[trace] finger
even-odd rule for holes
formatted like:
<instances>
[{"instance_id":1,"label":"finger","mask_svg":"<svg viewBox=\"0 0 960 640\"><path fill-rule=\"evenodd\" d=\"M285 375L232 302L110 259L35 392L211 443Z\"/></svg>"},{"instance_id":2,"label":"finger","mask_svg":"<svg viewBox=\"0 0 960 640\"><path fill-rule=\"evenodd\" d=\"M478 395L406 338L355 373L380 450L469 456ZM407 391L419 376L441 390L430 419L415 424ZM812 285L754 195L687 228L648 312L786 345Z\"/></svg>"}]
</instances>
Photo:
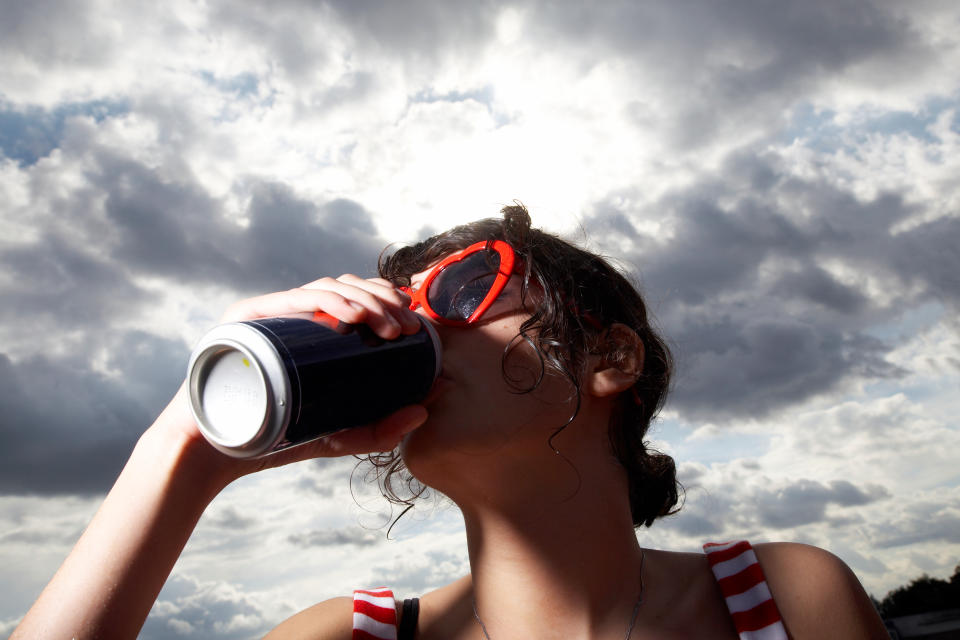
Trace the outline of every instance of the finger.
<instances>
[{"instance_id":1,"label":"finger","mask_svg":"<svg viewBox=\"0 0 960 640\"><path fill-rule=\"evenodd\" d=\"M365 308L366 314L363 322L367 325L379 336L388 340L397 338L403 330L399 317L403 312L395 302L389 302L386 298L399 299L393 291L382 286L369 283L365 280L348 273L336 279L325 278L310 284L308 291L317 290L331 291L340 295L346 299Z\"/></svg>"},{"instance_id":2,"label":"finger","mask_svg":"<svg viewBox=\"0 0 960 640\"><path fill-rule=\"evenodd\" d=\"M298 288L282 292L277 292L240 301L230 306L222 317L222 322L231 322L268 317L273 317L306 312L311 313L321 310L347 323L360 323L365 321L369 309L360 304L353 304L349 298L329 289L309 289Z\"/></svg>"},{"instance_id":3,"label":"finger","mask_svg":"<svg viewBox=\"0 0 960 640\"><path fill-rule=\"evenodd\" d=\"M363 427L341 431L324 439L327 455L345 455L389 451L395 448L406 434L421 426L427 420L428 414L426 408L421 405L411 405L401 409L373 424Z\"/></svg>"},{"instance_id":4,"label":"finger","mask_svg":"<svg viewBox=\"0 0 960 640\"><path fill-rule=\"evenodd\" d=\"M420 330L421 322L418 315L409 309L411 298L408 294L398 289L392 282L382 278L363 279L352 274L343 274L335 280L368 292L381 300L393 318L400 324L402 333L410 335ZM329 279L325 278L305 284L302 288L315 289L331 289ZM337 290L344 292L341 288Z\"/></svg>"},{"instance_id":5,"label":"finger","mask_svg":"<svg viewBox=\"0 0 960 640\"><path fill-rule=\"evenodd\" d=\"M351 274L344 274L338 280L365 290L381 299L387 306L392 315L400 324L403 332L407 334L415 333L420 330L421 324L419 316L409 308L411 300L410 295L402 291L389 281L381 278L363 279Z\"/></svg>"},{"instance_id":6,"label":"finger","mask_svg":"<svg viewBox=\"0 0 960 640\"><path fill-rule=\"evenodd\" d=\"M404 435L417 428L425 422L428 414L425 408L419 405L412 405L401 409L373 424L348 429L300 446L293 447L277 453L250 461L251 466L248 473L308 459L364 454L392 450L399 444Z\"/></svg>"},{"instance_id":7,"label":"finger","mask_svg":"<svg viewBox=\"0 0 960 640\"><path fill-rule=\"evenodd\" d=\"M392 282L383 278L362 278L353 274L343 274L339 279L346 277L359 279L368 282L378 284L386 289L399 290ZM325 281L330 278L324 277L302 285L302 288L314 288L323 287Z\"/></svg>"}]
</instances>

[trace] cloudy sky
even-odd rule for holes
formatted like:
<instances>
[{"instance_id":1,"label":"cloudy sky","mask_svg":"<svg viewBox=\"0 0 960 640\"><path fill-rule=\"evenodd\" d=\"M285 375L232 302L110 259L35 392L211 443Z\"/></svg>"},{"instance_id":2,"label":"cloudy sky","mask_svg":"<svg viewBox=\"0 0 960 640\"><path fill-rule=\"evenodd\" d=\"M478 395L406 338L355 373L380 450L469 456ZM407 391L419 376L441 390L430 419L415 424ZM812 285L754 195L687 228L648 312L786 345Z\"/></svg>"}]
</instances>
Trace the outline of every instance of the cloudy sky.
<instances>
[{"instance_id":1,"label":"cloudy sky","mask_svg":"<svg viewBox=\"0 0 960 640\"><path fill-rule=\"evenodd\" d=\"M492 214L516 198L529 206L536 224L609 255L642 286L679 362L675 391L654 434L657 445L677 457L688 497L682 513L638 534L646 545L693 551L706 539L798 540L826 547L842 557L877 597L923 572L944 578L960 560L960 320L960 78L960 6L952 0L721 0L676 3L602 2L277 2L1 1L0 6L0 567L0 634L11 630L66 555L141 433L177 387L191 347L231 300L345 272L372 274L381 247ZM411 596L463 574L467 567L459 514L441 501L427 502L400 521L387 541L383 502L351 476L352 460L304 464L238 481L211 505L144 627L143 638L249 638L321 599L384 582Z\"/></svg>"}]
</instances>

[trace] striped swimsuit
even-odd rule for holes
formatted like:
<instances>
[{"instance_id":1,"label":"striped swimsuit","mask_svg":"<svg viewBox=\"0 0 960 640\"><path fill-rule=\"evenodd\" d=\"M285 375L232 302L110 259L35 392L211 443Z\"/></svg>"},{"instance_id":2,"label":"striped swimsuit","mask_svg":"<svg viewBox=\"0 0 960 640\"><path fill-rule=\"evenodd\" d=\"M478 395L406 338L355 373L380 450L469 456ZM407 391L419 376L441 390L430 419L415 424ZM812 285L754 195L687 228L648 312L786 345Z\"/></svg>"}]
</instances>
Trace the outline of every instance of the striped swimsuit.
<instances>
[{"instance_id":1,"label":"striped swimsuit","mask_svg":"<svg viewBox=\"0 0 960 640\"><path fill-rule=\"evenodd\" d=\"M749 542L745 541L722 543L707 543L703 546L712 571L719 585L739 636L740 640L787 640L787 635L780 615L767 584L761 567Z\"/></svg>"},{"instance_id":2,"label":"striped swimsuit","mask_svg":"<svg viewBox=\"0 0 960 640\"><path fill-rule=\"evenodd\" d=\"M724 543L708 543L703 546L710 566L719 585L740 640L787 640L788 637L761 568L749 542L737 541ZM412 640L416 616L416 599L404 602L404 633L398 636L396 605L392 591L382 588L354 591L353 640ZM413 604L413 617L406 614Z\"/></svg>"}]
</instances>

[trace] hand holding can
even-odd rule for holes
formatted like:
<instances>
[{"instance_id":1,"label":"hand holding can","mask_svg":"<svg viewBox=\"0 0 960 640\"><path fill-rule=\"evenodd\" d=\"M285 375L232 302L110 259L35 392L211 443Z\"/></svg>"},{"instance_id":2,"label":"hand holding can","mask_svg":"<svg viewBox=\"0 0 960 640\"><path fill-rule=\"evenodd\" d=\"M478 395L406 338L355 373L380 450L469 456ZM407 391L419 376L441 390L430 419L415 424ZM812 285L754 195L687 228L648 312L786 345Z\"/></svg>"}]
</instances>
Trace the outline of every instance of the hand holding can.
<instances>
[{"instance_id":1,"label":"hand holding can","mask_svg":"<svg viewBox=\"0 0 960 640\"><path fill-rule=\"evenodd\" d=\"M434 375L440 366L439 341L432 329L419 315L409 310L409 297L382 278L364 279L347 273L335 279L325 277L291 290L263 295L238 302L231 306L221 321L224 325L247 325L240 329L223 329L219 327L208 333L193 352L186 385L190 387L196 362L205 341L227 337L223 333L238 333L253 342L264 356L262 361L256 361L235 348L219 348L204 357L203 367L189 403L201 433L221 451L227 450L232 456L253 457L274 451L283 440L272 445L241 444L247 438L254 437L263 429L271 427L267 413L281 396L266 384L265 363L283 360L285 372L288 363L276 349L262 326L253 327L249 323L274 324L273 318L288 318L302 321L296 323L314 340L326 340L328 344L341 344L341 349L353 342L354 355L372 347L393 354L383 360L388 367L354 367L351 375L338 374L322 391L322 396L304 395L302 384L297 384L296 390L311 403L317 398L327 398L327 403L344 413L347 397L360 395L363 399L353 407L362 409L393 389L414 370ZM355 452L370 445L363 442L382 438L378 431L367 433L354 429L323 441L333 444L332 451ZM405 339L409 335L430 336L436 357L432 367L421 351L412 357ZM201 387L206 388L209 373L223 374L221 382L229 386L236 372L244 384L238 388L221 388L222 393L199 394ZM423 398L415 388L397 407L416 403ZM306 424L303 411L288 416L297 425ZM406 365L403 374L387 381L386 371L394 372ZM278 456L287 460L303 459L300 454ZM391 428L383 434L394 432L395 422L389 422ZM226 357L221 367L212 366L220 362L220 356ZM301 379L285 373L288 381ZM342 390L347 383L352 385L348 393ZM276 419L280 414L274 411L269 418ZM336 421L340 424L352 423L356 420ZM283 394L282 399L288 403L292 398ZM344 354L340 362L352 360ZM310 438L300 440L297 426L297 444ZM291 329L291 322L284 322L286 329ZM407 345L399 349L395 341ZM335 363L330 365L331 372L337 369ZM377 356L368 356L371 363ZM308 338L306 347L311 350Z\"/></svg>"},{"instance_id":2,"label":"hand holding can","mask_svg":"<svg viewBox=\"0 0 960 640\"><path fill-rule=\"evenodd\" d=\"M332 317L318 313L312 318L306 315L260 319L219 325L204 336L193 351L187 371L191 410L203 435L214 447L231 456L246 458L269 454L345 429L373 422L408 404L424 400L441 368L440 340L428 322L423 321L419 332L385 341L363 325L330 322Z\"/></svg>"}]
</instances>

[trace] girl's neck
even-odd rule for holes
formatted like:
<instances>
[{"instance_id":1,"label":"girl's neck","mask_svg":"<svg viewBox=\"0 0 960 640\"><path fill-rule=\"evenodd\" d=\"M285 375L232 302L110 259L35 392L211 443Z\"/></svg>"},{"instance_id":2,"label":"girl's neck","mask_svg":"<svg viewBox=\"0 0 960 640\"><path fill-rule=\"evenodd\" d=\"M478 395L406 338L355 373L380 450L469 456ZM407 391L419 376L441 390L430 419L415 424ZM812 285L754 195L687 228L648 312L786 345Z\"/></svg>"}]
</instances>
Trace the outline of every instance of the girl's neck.
<instances>
[{"instance_id":1,"label":"girl's neck","mask_svg":"<svg viewBox=\"0 0 960 640\"><path fill-rule=\"evenodd\" d=\"M514 496L501 502L487 498L482 504L460 505L465 517L473 581L473 594L478 611L492 638L541 637L570 637L599 637L622 638L640 591L642 553L631 521L625 486L614 477L591 484L584 483L574 494L560 501L523 502Z\"/></svg>"}]
</instances>

